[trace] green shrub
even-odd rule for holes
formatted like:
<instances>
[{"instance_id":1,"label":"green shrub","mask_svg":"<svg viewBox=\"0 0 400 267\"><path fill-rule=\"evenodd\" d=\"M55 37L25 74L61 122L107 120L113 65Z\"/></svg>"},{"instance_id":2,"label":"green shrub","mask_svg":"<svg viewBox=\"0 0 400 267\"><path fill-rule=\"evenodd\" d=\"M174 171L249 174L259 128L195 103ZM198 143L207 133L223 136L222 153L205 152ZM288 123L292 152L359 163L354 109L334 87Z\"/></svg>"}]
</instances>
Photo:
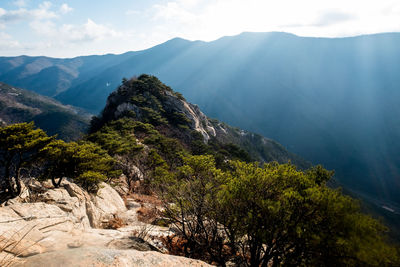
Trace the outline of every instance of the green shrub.
<instances>
[{"instance_id":1,"label":"green shrub","mask_svg":"<svg viewBox=\"0 0 400 267\"><path fill-rule=\"evenodd\" d=\"M185 256L200 258L224 266L230 259L240 265L253 266L281 265L290 266L396 266L399 262L398 253L395 248L388 244L384 236L386 228L377 221L361 213L358 203L336 190L330 189L325 184L333 174L319 166L304 172L296 170L295 166L288 164L269 163L261 167L256 163L248 163L237 161L231 161L229 171L217 170L213 156L193 156L186 158L184 166L180 167L177 172L169 173L164 170L158 173L160 192L164 198L166 215L186 241L184 245Z\"/></svg>"},{"instance_id":2,"label":"green shrub","mask_svg":"<svg viewBox=\"0 0 400 267\"><path fill-rule=\"evenodd\" d=\"M90 142L82 142L78 143L74 142L66 143L60 140L54 140L41 150L43 170L40 176L41 179L51 179L55 187L58 187L64 177L72 179L78 184L90 192L96 192L98 188L98 184L109 179L118 177L121 173L121 171L115 169L116 163L114 159L106 153L107 152L97 145Z\"/></svg>"}]
</instances>

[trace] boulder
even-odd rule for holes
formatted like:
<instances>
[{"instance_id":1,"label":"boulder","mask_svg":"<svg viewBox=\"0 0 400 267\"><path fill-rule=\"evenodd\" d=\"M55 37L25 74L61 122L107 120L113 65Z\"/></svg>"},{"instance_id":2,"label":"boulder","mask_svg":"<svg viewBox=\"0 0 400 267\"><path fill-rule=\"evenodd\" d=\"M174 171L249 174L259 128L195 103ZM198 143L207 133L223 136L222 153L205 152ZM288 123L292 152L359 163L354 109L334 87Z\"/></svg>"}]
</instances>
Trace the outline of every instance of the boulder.
<instances>
[{"instance_id":1,"label":"boulder","mask_svg":"<svg viewBox=\"0 0 400 267\"><path fill-rule=\"evenodd\" d=\"M141 206L135 199L127 198L128 210L120 195L110 186L104 183L100 185L100 189L96 195L91 195L77 185L65 179L59 188L52 188L40 187L38 183L29 184L27 188L34 189L34 200L39 202L30 203L10 202L5 206L0 207L0 247L4 248L1 253L9 259L15 260L22 266L142 266L142 264L150 266L183 266L192 264L189 259L179 258L164 258L169 256L158 254L135 254L134 250L155 250L164 251L163 246L156 243L153 238L148 238L144 241L132 235L145 230L149 237L156 237L170 234L167 228L147 225L138 221L137 216L137 211ZM116 216L121 219L125 224L117 230L113 229L100 229L107 223L107 220ZM103 263L102 259L107 259L108 255L114 255ZM42 253L45 257L35 257ZM98 256L104 252L105 257ZM0 258L0 266L4 265ZM69 255L66 259L63 255ZM86 259L83 255L88 255ZM21 263L22 259L26 263ZM91 249L95 246L96 250Z\"/></svg>"},{"instance_id":2,"label":"boulder","mask_svg":"<svg viewBox=\"0 0 400 267\"><path fill-rule=\"evenodd\" d=\"M21 191L19 195L14 198L8 200L2 203L1 204L0 206L4 207L4 206L20 203L28 202L30 198L30 192L28 188L23 181L19 181L21 187Z\"/></svg>"},{"instance_id":3,"label":"boulder","mask_svg":"<svg viewBox=\"0 0 400 267\"><path fill-rule=\"evenodd\" d=\"M36 229L43 230L48 229L62 231L67 231L72 228L75 221L75 218L62 210L56 206L40 202L38 203L19 203L6 207L0 208L0 219L2 222L5 214L10 214L11 209L15 214L12 218L16 220L8 223L2 223L1 226L10 228L17 229L21 226L21 228L31 228L28 226L35 226Z\"/></svg>"},{"instance_id":4,"label":"boulder","mask_svg":"<svg viewBox=\"0 0 400 267\"><path fill-rule=\"evenodd\" d=\"M119 194L109 185L105 183L101 183L98 191L96 195L92 195L91 198L92 206L90 203L86 205L92 210L93 214L91 215L94 219L93 220L101 223L110 219L114 218L114 216L122 213L126 211L127 209L124 202Z\"/></svg>"},{"instance_id":5,"label":"boulder","mask_svg":"<svg viewBox=\"0 0 400 267\"><path fill-rule=\"evenodd\" d=\"M124 267L154 267L161 266L165 267L172 266L205 267L210 265L202 261L181 257L163 254L151 251L144 252L133 250L122 250L102 248L92 247L83 247L79 248L63 250L40 254L27 258L24 263L18 263L13 266L19 266L40 267L44 266L49 267L57 267L61 266L68 267L79 267L94 266L103 267L107 266Z\"/></svg>"},{"instance_id":6,"label":"boulder","mask_svg":"<svg viewBox=\"0 0 400 267\"><path fill-rule=\"evenodd\" d=\"M87 228L91 226L91 224L87 215L86 204L86 199L89 199L89 196L84 194L79 187L72 183L68 182L62 187L49 190L39 196L42 201L46 203L55 205L75 219L75 222L80 223L82 227ZM75 191L74 191L70 188L75 188ZM77 195L76 191L77 189L79 193Z\"/></svg>"},{"instance_id":7,"label":"boulder","mask_svg":"<svg viewBox=\"0 0 400 267\"><path fill-rule=\"evenodd\" d=\"M113 185L114 190L116 190L120 195L121 196L126 196L129 192L129 186L127 182L127 178L123 173L119 178L118 180L114 181L114 187Z\"/></svg>"},{"instance_id":8,"label":"boulder","mask_svg":"<svg viewBox=\"0 0 400 267\"><path fill-rule=\"evenodd\" d=\"M71 197L75 197L79 199L81 201L88 201L90 200L90 196L87 192L77 185L76 184L69 181L63 181L63 184L62 184L65 189L69 194Z\"/></svg>"},{"instance_id":9,"label":"boulder","mask_svg":"<svg viewBox=\"0 0 400 267\"><path fill-rule=\"evenodd\" d=\"M122 237L121 232L114 232L110 231L106 233L92 230L92 228L101 228L103 221L112 218L116 214L125 212L126 208L122 199L116 191L110 186L106 184L101 184L101 188L97 195L90 195L77 185L66 180L64 180L60 188L45 189L42 191L36 183L33 185L38 193L37 200L42 202L28 203L21 203L19 198L8 202L6 206L0 208L0 244L6 247L6 252L23 257L54 250L79 247L86 244L106 246L111 241Z\"/></svg>"},{"instance_id":10,"label":"boulder","mask_svg":"<svg viewBox=\"0 0 400 267\"><path fill-rule=\"evenodd\" d=\"M49 204L55 205L75 219L77 223L81 224L81 227L86 228L90 227L97 228L102 228L103 223L114 217L114 214L124 213L126 209L124 202L119 194L109 185L105 183L102 183L99 190L96 195L91 195L74 183L64 180L60 188L56 188L50 189L41 194L39 198L42 201Z\"/></svg>"}]
</instances>

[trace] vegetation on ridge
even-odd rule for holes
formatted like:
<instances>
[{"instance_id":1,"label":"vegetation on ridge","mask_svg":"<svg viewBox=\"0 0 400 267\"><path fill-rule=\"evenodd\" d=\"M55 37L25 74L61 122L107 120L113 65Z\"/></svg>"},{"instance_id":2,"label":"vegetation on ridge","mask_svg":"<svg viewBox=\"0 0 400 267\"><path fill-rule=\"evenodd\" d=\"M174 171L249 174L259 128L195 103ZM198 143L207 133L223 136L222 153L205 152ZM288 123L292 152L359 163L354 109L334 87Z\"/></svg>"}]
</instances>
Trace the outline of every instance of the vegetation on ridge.
<instances>
[{"instance_id":1,"label":"vegetation on ridge","mask_svg":"<svg viewBox=\"0 0 400 267\"><path fill-rule=\"evenodd\" d=\"M370 217L361 213L357 202L326 186L327 182L333 174L319 166L314 167L306 171L300 171L290 164L268 163L261 167L254 163L246 163L238 161L230 161L230 169L226 171L216 168L214 158L210 156L191 156L184 159L186 163L175 172L159 171L159 189L165 204L165 215L176 228L185 242L182 249L178 254L190 257L199 258L225 266L229 260L241 266L313 266L393 266L399 263L398 253L395 248L387 244L383 238L385 227Z\"/></svg>"},{"instance_id":2,"label":"vegetation on ridge","mask_svg":"<svg viewBox=\"0 0 400 267\"><path fill-rule=\"evenodd\" d=\"M0 160L1 190L0 195L1 201L18 196L21 192L21 178L35 176L39 179L45 179L50 178L54 186L58 187L64 177L70 178L90 192L94 192L98 190L98 185L101 181L105 181L113 177L117 177L122 173L115 168L115 160L104 150L97 144L85 141L67 143L61 140L57 140L53 137L49 137L43 130L35 128L33 122L29 123L21 123L3 127L0 128Z\"/></svg>"}]
</instances>

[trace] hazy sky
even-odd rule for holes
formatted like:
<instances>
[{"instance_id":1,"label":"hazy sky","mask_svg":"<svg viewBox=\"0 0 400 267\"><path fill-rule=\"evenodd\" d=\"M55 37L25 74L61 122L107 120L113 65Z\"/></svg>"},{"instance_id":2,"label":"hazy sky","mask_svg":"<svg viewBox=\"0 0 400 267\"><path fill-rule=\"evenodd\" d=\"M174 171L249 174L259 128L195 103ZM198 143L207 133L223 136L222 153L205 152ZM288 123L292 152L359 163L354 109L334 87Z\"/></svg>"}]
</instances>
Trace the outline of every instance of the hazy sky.
<instances>
[{"instance_id":1,"label":"hazy sky","mask_svg":"<svg viewBox=\"0 0 400 267\"><path fill-rule=\"evenodd\" d=\"M266 32L271 31L284 31L303 36L318 36L327 37L350 36L371 33L400 31L400 0L285 0L163 0L59 0L47 1L25 0L0 0L0 56L29 55L43 55L57 57L68 57L92 54L119 53L147 48L175 37L180 37L191 40L200 40L209 41L217 39L222 36L239 34L244 31Z\"/></svg>"}]
</instances>

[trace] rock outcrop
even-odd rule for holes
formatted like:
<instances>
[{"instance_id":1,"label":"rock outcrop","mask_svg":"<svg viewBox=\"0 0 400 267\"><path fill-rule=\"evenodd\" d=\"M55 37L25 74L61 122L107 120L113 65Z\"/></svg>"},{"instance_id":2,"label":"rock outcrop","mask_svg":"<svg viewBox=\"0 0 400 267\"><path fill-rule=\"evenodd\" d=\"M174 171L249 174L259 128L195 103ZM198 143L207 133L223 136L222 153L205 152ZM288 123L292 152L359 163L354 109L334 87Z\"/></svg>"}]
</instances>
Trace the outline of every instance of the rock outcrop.
<instances>
[{"instance_id":1,"label":"rock outcrop","mask_svg":"<svg viewBox=\"0 0 400 267\"><path fill-rule=\"evenodd\" d=\"M6 206L0 208L0 237L4 245L7 241L10 245L6 247L5 251L22 256L26 256L53 250L62 249L82 243L82 238L86 235L86 242L91 243L96 238L89 238L90 234L105 223L116 214L122 213L127 210L121 197L108 184L102 184L97 196L90 195L75 184L64 180L62 187L44 191L36 197L39 202L29 203L23 203L24 199L18 196L18 201L12 201ZM17 247L10 244L18 244ZM107 239L104 243L108 243ZM30 244L32 241L34 245Z\"/></svg>"},{"instance_id":2,"label":"rock outcrop","mask_svg":"<svg viewBox=\"0 0 400 267\"><path fill-rule=\"evenodd\" d=\"M148 236L157 237L170 234L168 228L147 225L138 221L137 210L142 206L131 198L126 200L127 205L118 193L110 185L103 183L96 195L91 195L72 182L64 181L59 188L51 188L47 182L41 183L30 181L21 196L11 200L0 208L0 247L4 249L0 253L0 259L11 259L19 266L142 266L141 262L150 266L173 266L190 265L191 261L183 258L167 256L157 252L146 254L135 250L146 251L161 251L160 242L150 240L151 244L133 234L142 231L146 231ZM120 218L125 223L117 229L105 229L116 218ZM103 261L99 254L105 255L114 255L109 260ZM0 260L0 266L4 263ZM29 189L30 193L25 192Z\"/></svg>"},{"instance_id":3,"label":"rock outcrop","mask_svg":"<svg viewBox=\"0 0 400 267\"><path fill-rule=\"evenodd\" d=\"M155 252L142 252L134 250L120 250L92 247L88 247L84 248L80 248L58 251L37 255L28 258L22 263L17 264L14 266L44 267L42 266L51 267L85 267L89 266L96 267L110 266L121 267L151 267L180 266L201 267L212 266L201 261L182 257L167 255Z\"/></svg>"}]
</instances>

